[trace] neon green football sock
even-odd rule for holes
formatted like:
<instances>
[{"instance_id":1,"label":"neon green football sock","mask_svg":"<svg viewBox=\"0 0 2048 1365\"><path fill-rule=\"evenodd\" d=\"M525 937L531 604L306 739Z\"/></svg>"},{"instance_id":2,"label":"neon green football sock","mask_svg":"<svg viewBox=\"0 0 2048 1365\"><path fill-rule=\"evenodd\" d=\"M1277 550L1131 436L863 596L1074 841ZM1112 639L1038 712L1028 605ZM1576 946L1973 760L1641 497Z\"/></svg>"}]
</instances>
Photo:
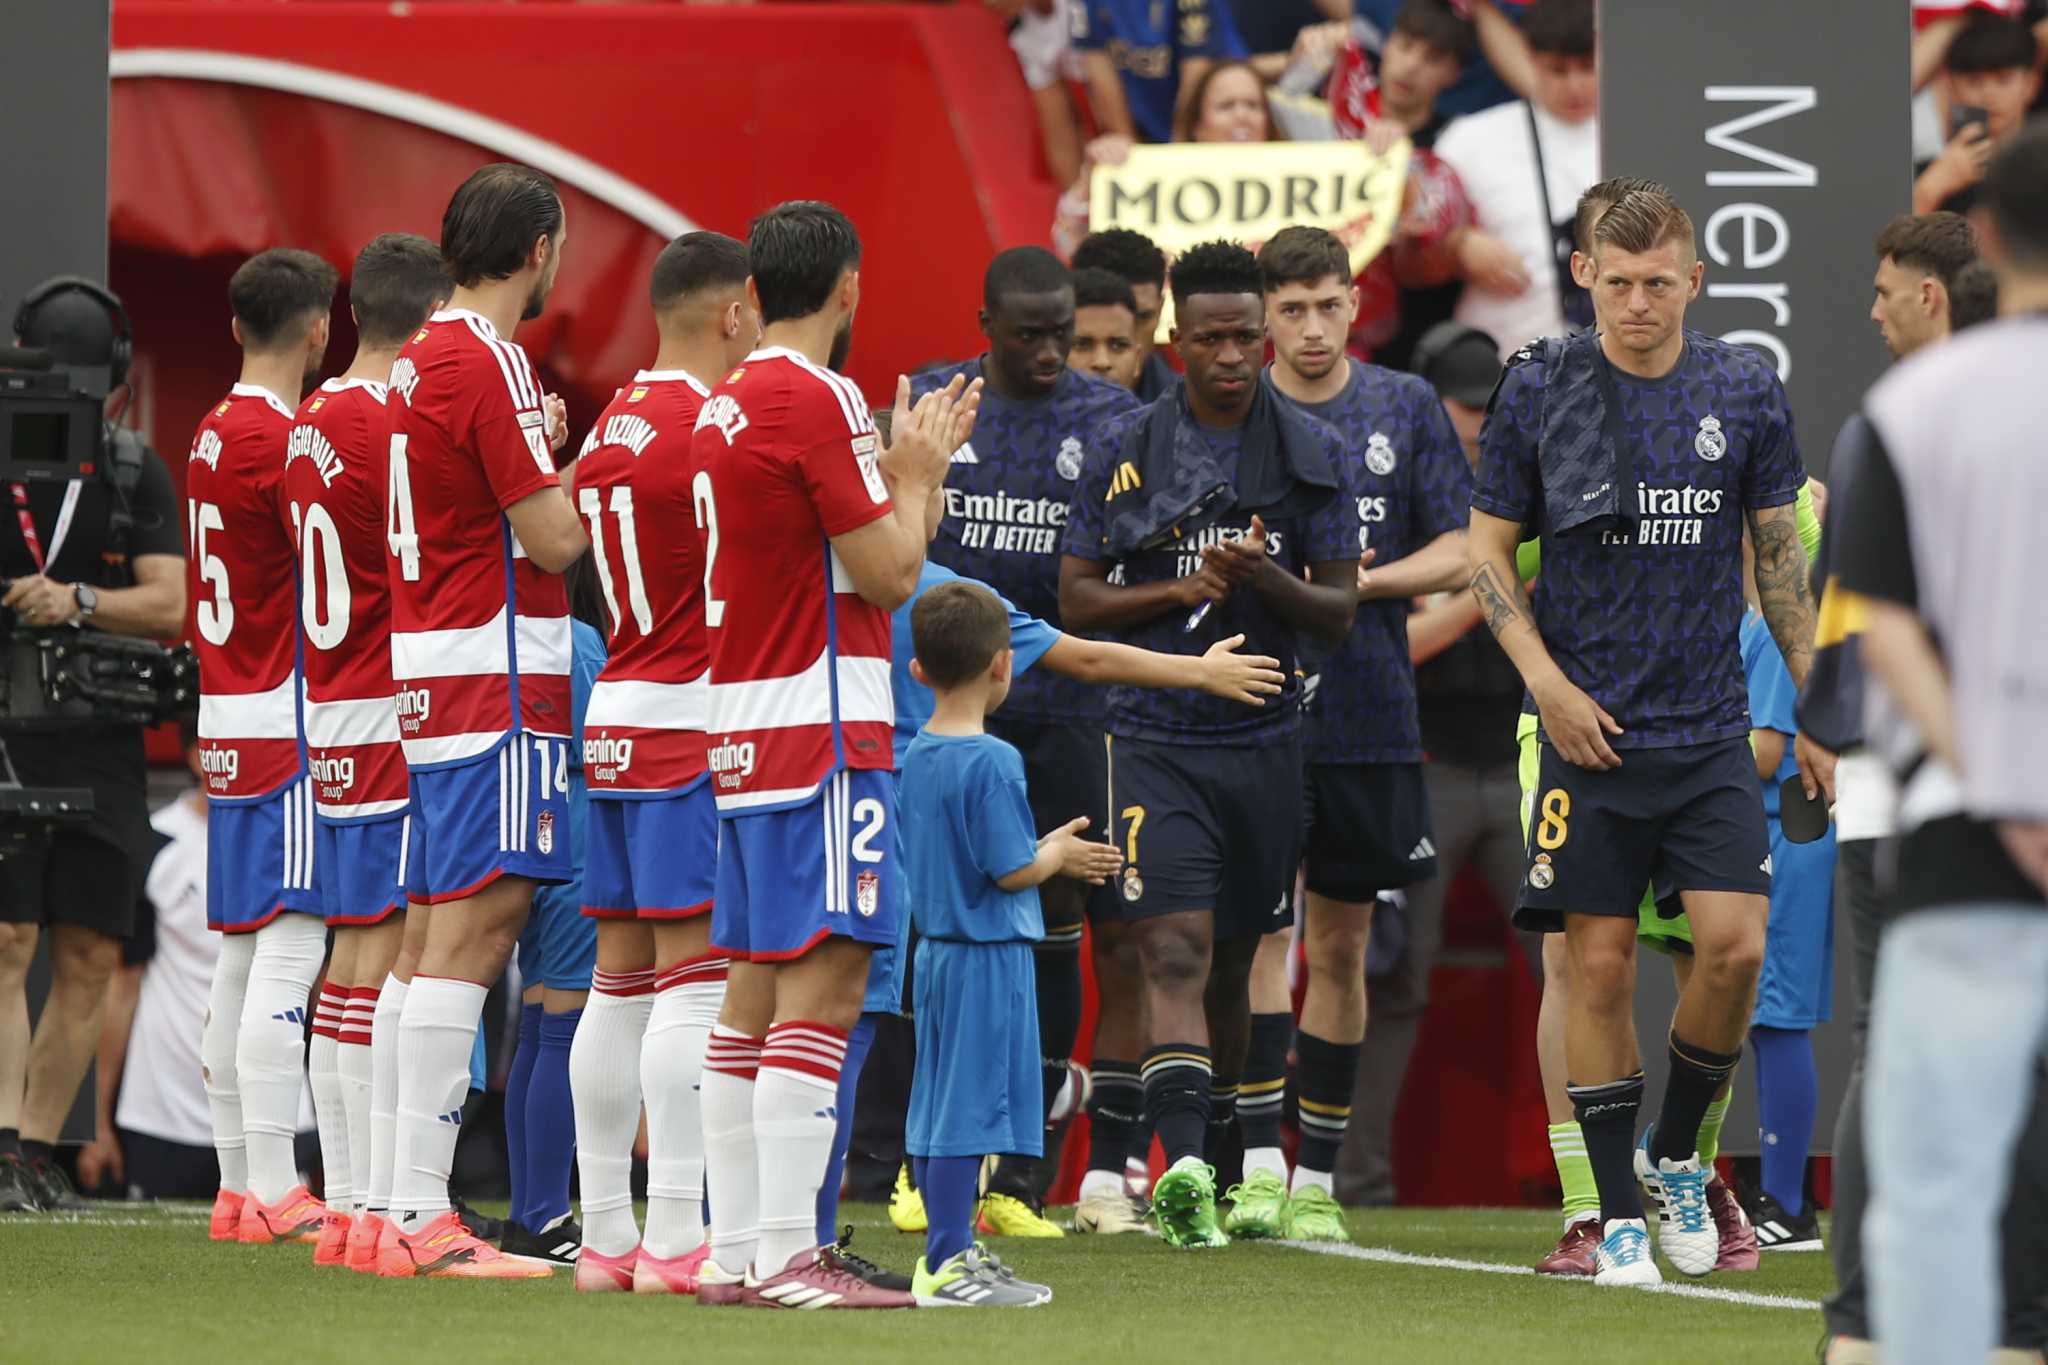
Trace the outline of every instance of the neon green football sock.
<instances>
[{"instance_id":1,"label":"neon green football sock","mask_svg":"<svg viewBox=\"0 0 2048 1365\"><path fill-rule=\"evenodd\" d=\"M1548 1137L1563 1194L1563 1211L1568 1222L1582 1215L1599 1216L1600 1198L1581 1129L1575 1120L1548 1126Z\"/></svg>"},{"instance_id":2,"label":"neon green football sock","mask_svg":"<svg viewBox=\"0 0 2048 1365\"><path fill-rule=\"evenodd\" d=\"M1718 1155L1718 1145L1723 1125L1732 1097L1732 1093L1723 1095L1711 1102L1705 1112L1697 1139L1697 1149L1703 1168L1712 1167Z\"/></svg>"}]
</instances>

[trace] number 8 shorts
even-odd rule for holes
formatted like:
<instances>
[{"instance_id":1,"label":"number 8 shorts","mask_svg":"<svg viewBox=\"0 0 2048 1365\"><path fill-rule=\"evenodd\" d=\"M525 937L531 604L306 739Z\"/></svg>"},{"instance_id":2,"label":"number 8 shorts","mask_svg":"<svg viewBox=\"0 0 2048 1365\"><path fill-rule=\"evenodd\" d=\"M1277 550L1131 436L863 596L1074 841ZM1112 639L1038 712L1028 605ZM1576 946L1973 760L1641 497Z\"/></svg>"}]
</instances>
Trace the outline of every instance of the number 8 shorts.
<instances>
[{"instance_id":1,"label":"number 8 shorts","mask_svg":"<svg viewBox=\"0 0 2048 1365\"><path fill-rule=\"evenodd\" d=\"M878 770L843 770L828 776L812 799L790 809L728 816L720 820L717 880L712 914L711 944L739 960L771 962L797 958L829 936L838 935L877 946L896 944L904 903L899 883L903 874L894 833L896 806L892 773Z\"/></svg>"},{"instance_id":2,"label":"number 8 shorts","mask_svg":"<svg viewBox=\"0 0 2048 1365\"><path fill-rule=\"evenodd\" d=\"M1610 770L1583 769L1564 760L1547 741L1541 747L1529 825L1525 875L1514 917L1517 928L1541 932L1561 931L1566 912L1636 918L1646 884L1665 895L1690 891L1723 891L1768 896L1771 878L1768 836L1752 754L1746 737L1705 744L1620 751L1621 766Z\"/></svg>"},{"instance_id":3,"label":"number 8 shorts","mask_svg":"<svg viewBox=\"0 0 2048 1365\"><path fill-rule=\"evenodd\" d=\"M466 763L410 771L411 810L405 833L404 863L408 896L413 902L433 904L471 897L502 875L518 875L544 883L564 883L574 877L569 818L569 739L518 732L498 748Z\"/></svg>"}]
</instances>

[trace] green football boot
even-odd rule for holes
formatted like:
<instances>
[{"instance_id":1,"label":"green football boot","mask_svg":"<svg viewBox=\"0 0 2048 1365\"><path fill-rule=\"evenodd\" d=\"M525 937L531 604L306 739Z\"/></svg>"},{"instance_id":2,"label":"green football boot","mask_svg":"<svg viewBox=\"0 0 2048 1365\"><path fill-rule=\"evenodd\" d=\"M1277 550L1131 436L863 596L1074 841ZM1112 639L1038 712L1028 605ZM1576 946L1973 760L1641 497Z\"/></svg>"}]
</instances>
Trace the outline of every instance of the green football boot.
<instances>
[{"instance_id":1,"label":"green football boot","mask_svg":"<svg viewBox=\"0 0 2048 1365\"><path fill-rule=\"evenodd\" d=\"M1260 1170L1250 1173L1243 1182L1230 1188L1225 1196L1233 1205L1223 1224L1224 1231L1233 1240L1280 1238L1285 1235L1285 1222L1288 1194L1285 1182L1271 1171Z\"/></svg>"},{"instance_id":2,"label":"green football boot","mask_svg":"<svg viewBox=\"0 0 2048 1365\"><path fill-rule=\"evenodd\" d=\"M1184 1157L1160 1176L1152 1192L1153 1209L1163 1238L1170 1246L1187 1249L1226 1246L1229 1240L1217 1224L1214 1168L1193 1157Z\"/></svg>"},{"instance_id":3,"label":"green football boot","mask_svg":"<svg viewBox=\"0 0 2048 1365\"><path fill-rule=\"evenodd\" d=\"M1353 1239L1342 1209L1329 1192L1318 1186L1305 1185L1288 1200L1284 1216L1284 1236L1290 1240L1314 1242L1350 1243Z\"/></svg>"}]
</instances>

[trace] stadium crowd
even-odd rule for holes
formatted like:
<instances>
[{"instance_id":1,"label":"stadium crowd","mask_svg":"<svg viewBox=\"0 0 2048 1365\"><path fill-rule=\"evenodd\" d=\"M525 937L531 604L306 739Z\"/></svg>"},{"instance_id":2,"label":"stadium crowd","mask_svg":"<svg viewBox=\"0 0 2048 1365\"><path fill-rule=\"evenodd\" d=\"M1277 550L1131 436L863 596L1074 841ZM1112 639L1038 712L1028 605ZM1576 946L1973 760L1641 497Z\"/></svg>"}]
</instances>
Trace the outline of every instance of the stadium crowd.
<instances>
[{"instance_id":1,"label":"stadium crowd","mask_svg":"<svg viewBox=\"0 0 2048 1365\"><path fill-rule=\"evenodd\" d=\"M1820 1094L1809 1033L1832 1014L1836 910L1853 938L1859 1069L1837 1123L1829 1361L2039 1358L2048 1295L2039 1203L2048 1139L2035 1079L2048 1019L2040 652L2019 593L2025 493L2047 494L2024 406L2048 292L2048 125L2025 122L2040 94L2041 16L2026 6L1924 6L1913 62L1935 112L1909 215L1873 227L1873 322L1900 363L1835 439L1829 488L1808 477L1783 387L1762 356L1684 327L1702 277L1691 218L1665 185L1599 165L1592 0L1147 6L1030 0L1006 8L1054 165L1075 178L1049 240L994 255L978 306L984 353L905 377L880 409L839 373L853 340L863 241L829 204L778 204L738 239L700 230L668 243L645 283L660 342L579 442L514 337L575 255L561 197L538 170L487 165L453 192L438 240L384 233L346 271L358 351L321 384L340 268L289 247L251 257L229 286L242 372L192 440L183 524L204 694L189 753L199 789L160 811L136 878L151 935L104 1026L100 1135L75 1167L87 1185L213 1198L214 1239L312 1244L314 1263L389 1277L543 1278L571 1266L576 1288L775 1308L1037 1307L1056 1293L1007 1269L994 1239L1069 1235L1045 1208L1060 1141L1085 1113L1088 1150L1072 1234L1156 1232L1174 1247L1350 1239L1342 1203L1392 1202L1390 1135L1454 875L1471 864L1515 925L1544 991L1535 1044L1563 1207L1539 1273L1633 1286L1689 1277L1823 1246L1807 1178ZM1343 241L1317 227L1168 253L1129 229L1088 230L1085 181L1140 139L1248 143L1282 137L1410 138L1418 150L1397 242L1359 276ZM77 1207L54 1143L91 1031L29 1050L24 1018L0 1095L0 1211ZM518 996L517 1044L502 1079L509 1217L477 1215L450 1188L471 1092L490 1085L488 999L503 979ZM926 1240L908 1275L856 1254L836 1215L852 1147L888 1172L891 1221ZM6 604L33 627L81 624L99 608L45 568L38 508L19 490ZM1679 991L1651 1122L1631 1008L1639 944L1669 959ZM1763 1157L1752 1185L1732 1187L1717 1148L1736 1084L1755 1086ZM131 930L127 908L80 928L102 958ZM1087 950L1097 995L1090 1056L1078 1063ZM1914 1252L1932 1222L1954 1229L1935 1267ZM309 1081L318 1152L294 1149Z\"/></svg>"}]
</instances>

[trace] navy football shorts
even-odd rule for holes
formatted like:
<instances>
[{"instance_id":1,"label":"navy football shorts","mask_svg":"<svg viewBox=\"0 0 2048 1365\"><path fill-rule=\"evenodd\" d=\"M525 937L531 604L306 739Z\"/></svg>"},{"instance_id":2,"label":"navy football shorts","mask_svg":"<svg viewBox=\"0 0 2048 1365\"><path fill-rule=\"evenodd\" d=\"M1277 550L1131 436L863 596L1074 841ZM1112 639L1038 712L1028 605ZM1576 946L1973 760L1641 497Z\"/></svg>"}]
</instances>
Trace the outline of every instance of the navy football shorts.
<instances>
[{"instance_id":1,"label":"navy football shorts","mask_svg":"<svg viewBox=\"0 0 2048 1365\"><path fill-rule=\"evenodd\" d=\"M1746 736L1706 744L1618 751L1622 766L1609 770L1584 769L1565 761L1549 743L1542 744L1527 844L1527 867L1513 921L1519 929L1560 932L1566 912L1636 918L1646 885L1655 887L1660 897L1690 891L1722 891L1768 896L1771 883L1769 842L1753 756Z\"/></svg>"},{"instance_id":2,"label":"navy football shorts","mask_svg":"<svg viewBox=\"0 0 2048 1365\"><path fill-rule=\"evenodd\" d=\"M1125 865L1116 882L1115 917L1126 922L1191 910L1213 911L1215 941L1261 936L1292 924L1294 882L1300 851L1303 769L1299 734L1285 734L1254 746L1189 745L1114 738L1108 743L1112 841L1124 851Z\"/></svg>"}]
</instances>

